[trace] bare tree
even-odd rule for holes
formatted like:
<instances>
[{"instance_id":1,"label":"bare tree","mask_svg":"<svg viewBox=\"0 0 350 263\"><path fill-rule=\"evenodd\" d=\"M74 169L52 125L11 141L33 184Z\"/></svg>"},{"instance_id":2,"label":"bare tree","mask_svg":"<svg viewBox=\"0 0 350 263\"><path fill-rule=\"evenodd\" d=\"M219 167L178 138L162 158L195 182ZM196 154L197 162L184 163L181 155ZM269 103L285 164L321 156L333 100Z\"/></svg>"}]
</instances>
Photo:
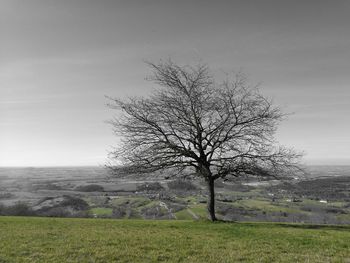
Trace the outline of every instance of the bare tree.
<instances>
[{"instance_id":1,"label":"bare tree","mask_svg":"<svg viewBox=\"0 0 350 263\"><path fill-rule=\"evenodd\" d=\"M300 155L289 149L277 146L273 137L277 124L283 119L284 115L278 107L273 106L271 101L261 95L257 89L248 87L245 79L241 74L237 75L233 81L226 80L219 84L215 83L213 76L205 65L189 66L180 66L170 61L157 64L148 63L153 70L153 74L150 79L161 86L148 97L137 97L124 100L112 98L109 107L123 111L111 121L117 135L121 137L121 145L111 154L112 158L119 161L122 166L110 166L118 173L147 173L166 168L173 167L184 169L188 167L193 168L197 175L205 179L209 189L208 207L209 217L212 221L216 220L215 207L214 180L231 176L251 175L262 176L277 176L286 175L285 171L296 169Z\"/></svg>"}]
</instances>

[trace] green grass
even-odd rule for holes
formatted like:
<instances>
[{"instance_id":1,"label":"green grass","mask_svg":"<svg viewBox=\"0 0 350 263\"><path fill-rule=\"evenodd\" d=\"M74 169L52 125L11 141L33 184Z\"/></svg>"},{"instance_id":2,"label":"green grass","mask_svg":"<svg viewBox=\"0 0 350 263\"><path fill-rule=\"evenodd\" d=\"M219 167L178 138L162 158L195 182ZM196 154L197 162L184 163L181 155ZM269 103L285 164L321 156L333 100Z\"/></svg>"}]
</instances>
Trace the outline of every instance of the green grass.
<instances>
[{"instance_id":1,"label":"green grass","mask_svg":"<svg viewBox=\"0 0 350 263\"><path fill-rule=\"evenodd\" d=\"M190 205L189 208L189 209L200 218L204 219L208 217L207 212L207 208L206 204L198 204L194 205Z\"/></svg>"},{"instance_id":2,"label":"green grass","mask_svg":"<svg viewBox=\"0 0 350 263\"><path fill-rule=\"evenodd\" d=\"M350 221L350 214L339 214L341 215L337 215L337 217L339 220Z\"/></svg>"},{"instance_id":3,"label":"green grass","mask_svg":"<svg viewBox=\"0 0 350 263\"><path fill-rule=\"evenodd\" d=\"M175 213L176 219L181 220L192 220L193 218L193 216L189 213L188 209L184 209Z\"/></svg>"},{"instance_id":4,"label":"green grass","mask_svg":"<svg viewBox=\"0 0 350 263\"><path fill-rule=\"evenodd\" d=\"M326 203L322 203L318 201L314 200L307 199L303 199L302 202L302 204L307 205L312 205L322 207L334 207L343 208L346 203L346 202L339 201L335 201Z\"/></svg>"},{"instance_id":5,"label":"green grass","mask_svg":"<svg viewBox=\"0 0 350 263\"><path fill-rule=\"evenodd\" d=\"M32 218L27 217L0 217L0 262L136 262L223 262L350 262L350 227L330 226L314 226L295 224L252 223L212 223L205 221L174 221L87 219Z\"/></svg>"},{"instance_id":6,"label":"green grass","mask_svg":"<svg viewBox=\"0 0 350 263\"><path fill-rule=\"evenodd\" d=\"M250 199L246 199L244 200L240 200L233 204L236 205L240 205L247 208L260 210L268 212L277 212L298 213L302 213L307 214L307 212L303 211L300 210L298 206L292 203L284 202L283 203L279 202L272 203L271 201L267 200Z\"/></svg>"},{"instance_id":7,"label":"green grass","mask_svg":"<svg viewBox=\"0 0 350 263\"><path fill-rule=\"evenodd\" d=\"M98 208L93 208L90 210L92 214L96 214L98 216L104 216L104 215L108 216L112 215L113 208L112 210L112 208L96 207Z\"/></svg>"},{"instance_id":8,"label":"green grass","mask_svg":"<svg viewBox=\"0 0 350 263\"><path fill-rule=\"evenodd\" d=\"M128 204L133 206L136 207L144 206L150 203L151 201L147 198L141 197L125 196L127 197L122 197L112 200L112 205L114 205L115 206Z\"/></svg>"}]
</instances>

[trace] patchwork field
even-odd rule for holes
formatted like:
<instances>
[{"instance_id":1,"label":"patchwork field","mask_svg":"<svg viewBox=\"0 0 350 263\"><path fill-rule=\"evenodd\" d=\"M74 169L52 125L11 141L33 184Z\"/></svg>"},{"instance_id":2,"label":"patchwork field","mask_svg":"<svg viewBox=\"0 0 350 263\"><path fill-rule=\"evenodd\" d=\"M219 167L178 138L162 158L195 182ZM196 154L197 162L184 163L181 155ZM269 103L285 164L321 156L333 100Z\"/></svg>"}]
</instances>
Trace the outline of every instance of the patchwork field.
<instances>
[{"instance_id":1,"label":"patchwork field","mask_svg":"<svg viewBox=\"0 0 350 263\"><path fill-rule=\"evenodd\" d=\"M0 217L0 262L124 262L214 262L350 262L350 226L327 226L292 224L262 223L211 223L206 221L144 220L79 219L57 218L14 217Z\"/></svg>"},{"instance_id":2,"label":"patchwork field","mask_svg":"<svg viewBox=\"0 0 350 263\"><path fill-rule=\"evenodd\" d=\"M205 182L195 178L191 180L181 180L173 178L166 173L146 176L132 176L121 178L108 176L105 169L97 167L69 167L65 168L0 168L0 215L22 215L54 217L83 217L129 219L157 219L198 220L207 218L206 206L207 196L207 191ZM311 168L307 178L302 180L280 181L260 181L256 178L239 178L234 180L216 181L215 185L216 195L216 210L218 218L227 221L257 221L307 223L314 224L350 224L350 166L334 167L319 166Z\"/></svg>"}]
</instances>

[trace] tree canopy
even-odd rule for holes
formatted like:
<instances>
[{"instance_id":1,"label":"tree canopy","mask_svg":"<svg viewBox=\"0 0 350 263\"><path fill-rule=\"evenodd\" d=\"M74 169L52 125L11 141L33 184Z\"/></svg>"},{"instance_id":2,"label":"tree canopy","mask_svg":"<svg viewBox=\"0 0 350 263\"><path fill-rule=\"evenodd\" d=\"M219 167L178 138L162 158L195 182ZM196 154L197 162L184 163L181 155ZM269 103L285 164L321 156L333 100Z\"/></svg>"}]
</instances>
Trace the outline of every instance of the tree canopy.
<instances>
[{"instance_id":1,"label":"tree canopy","mask_svg":"<svg viewBox=\"0 0 350 263\"><path fill-rule=\"evenodd\" d=\"M136 97L125 99L111 98L110 108L122 110L111 122L115 132L121 139L121 143L111 154L112 159L120 161L122 166L111 166L120 173L147 173L166 168L175 168L184 169L188 167L193 168L197 175L207 180L211 199L208 203L211 219L215 221L214 200L214 180L231 176L251 175L262 176L281 176L299 169L298 165L301 154L297 153L291 149L278 145L274 138L274 134L279 123L285 116L279 107L274 106L271 100L261 95L257 88L249 86L245 77L241 74L237 74L233 80L227 80L217 83L206 65L186 66L180 66L171 61L156 63L148 63L154 74L149 78L160 86L149 97Z\"/></svg>"}]
</instances>

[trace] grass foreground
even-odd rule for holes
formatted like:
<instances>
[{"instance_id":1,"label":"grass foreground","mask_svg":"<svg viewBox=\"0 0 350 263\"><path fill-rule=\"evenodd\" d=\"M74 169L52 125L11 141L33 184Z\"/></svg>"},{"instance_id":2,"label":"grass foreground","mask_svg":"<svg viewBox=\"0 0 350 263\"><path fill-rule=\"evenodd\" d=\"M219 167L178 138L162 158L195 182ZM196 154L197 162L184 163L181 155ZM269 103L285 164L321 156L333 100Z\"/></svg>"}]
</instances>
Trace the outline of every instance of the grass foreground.
<instances>
[{"instance_id":1,"label":"grass foreground","mask_svg":"<svg viewBox=\"0 0 350 263\"><path fill-rule=\"evenodd\" d=\"M260 223L225 223L221 222L213 223L205 221L170 221L90 219L46 218L24 217L0 217L0 262L147 262L284 262L350 262L350 226L327 226L292 224Z\"/></svg>"}]
</instances>

